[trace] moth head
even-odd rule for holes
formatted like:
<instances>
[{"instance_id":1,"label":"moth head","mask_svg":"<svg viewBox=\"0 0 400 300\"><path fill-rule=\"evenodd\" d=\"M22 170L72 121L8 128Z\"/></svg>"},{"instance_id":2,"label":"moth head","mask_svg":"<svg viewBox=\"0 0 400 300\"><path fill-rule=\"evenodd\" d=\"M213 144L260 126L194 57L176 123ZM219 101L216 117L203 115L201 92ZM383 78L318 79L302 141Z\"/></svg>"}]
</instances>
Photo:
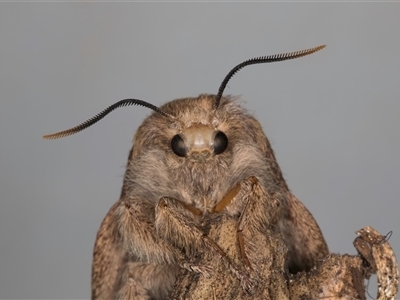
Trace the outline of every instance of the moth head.
<instances>
[{"instance_id":1,"label":"moth head","mask_svg":"<svg viewBox=\"0 0 400 300\"><path fill-rule=\"evenodd\" d=\"M229 144L228 136L222 131L217 130L208 124L205 124L201 121L182 128L180 133L174 135L170 142L170 146L174 154L180 157L189 157L196 160L197 159L201 161L215 155L219 155L225 152ZM43 136L46 139L55 139L71 135L79 132L91 126L119 107L135 105L143 106L153 110L168 122L173 123L188 123L181 120L178 112L174 111L169 111L166 106L165 109L160 108L140 99L124 99L108 107L98 114L75 127L62 131L56 133ZM225 88L230 80L236 72L249 65L282 61L302 57L313 53L325 48L325 44L314 48L293 52L253 58L245 61L234 67L226 76L220 85L218 92L213 99L213 103L210 109L215 112L219 110L222 97Z\"/></svg>"},{"instance_id":2,"label":"moth head","mask_svg":"<svg viewBox=\"0 0 400 300\"><path fill-rule=\"evenodd\" d=\"M227 117L227 112L226 107L221 106L218 110L213 110L216 95L202 94L197 97L177 99L166 103L159 108L168 114L175 115L173 119L166 118L160 114L154 113L144 120L136 132L134 139L134 147L131 158L135 158L140 156L151 150L160 149L170 159L181 163L185 161L196 163L203 163L212 159L225 153L228 148L229 143L229 139L226 132L227 126L225 126ZM224 96L223 104L228 97Z\"/></svg>"},{"instance_id":3,"label":"moth head","mask_svg":"<svg viewBox=\"0 0 400 300\"><path fill-rule=\"evenodd\" d=\"M213 130L213 128L202 124L195 124L178 134L174 135L171 141L171 149L177 156L184 157L190 157L195 160L201 161L206 160L213 155L218 155L224 152L228 145L228 137L221 131L217 130Z\"/></svg>"}]
</instances>

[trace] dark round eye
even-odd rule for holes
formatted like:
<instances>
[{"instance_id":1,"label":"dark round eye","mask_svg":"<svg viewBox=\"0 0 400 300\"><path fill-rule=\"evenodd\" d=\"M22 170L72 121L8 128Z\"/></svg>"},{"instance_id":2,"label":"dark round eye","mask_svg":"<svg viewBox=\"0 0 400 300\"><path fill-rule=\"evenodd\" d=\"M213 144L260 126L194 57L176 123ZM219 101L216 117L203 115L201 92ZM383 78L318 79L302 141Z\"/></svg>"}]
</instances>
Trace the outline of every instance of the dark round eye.
<instances>
[{"instance_id":1,"label":"dark round eye","mask_svg":"<svg viewBox=\"0 0 400 300\"><path fill-rule=\"evenodd\" d=\"M181 157L186 157L187 153L187 149L185 144L184 141L180 135L176 135L172 138L171 143L171 148L175 154Z\"/></svg>"},{"instance_id":2,"label":"dark round eye","mask_svg":"<svg viewBox=\"0 0 400 300\"><path fill-rule=\"evenodd\" d=\"M219 131L218 131L214 139L214 153L217 155L223 153L226 149L228 145L228 139L226 135L223 132Z\"/></svg>"}]
</instances>

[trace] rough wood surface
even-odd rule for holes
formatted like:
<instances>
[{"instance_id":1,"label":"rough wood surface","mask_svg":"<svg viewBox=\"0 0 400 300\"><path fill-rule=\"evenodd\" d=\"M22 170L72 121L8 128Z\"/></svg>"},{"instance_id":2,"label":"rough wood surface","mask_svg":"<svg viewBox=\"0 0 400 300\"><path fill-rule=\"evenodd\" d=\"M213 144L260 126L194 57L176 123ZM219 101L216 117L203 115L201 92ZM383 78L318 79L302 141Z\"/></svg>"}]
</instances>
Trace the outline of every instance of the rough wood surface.
<instances>
[{"instance_id":1,"label":"rough wood surface","mask_svg":"<svg viewBox=\"0 0 400 300\"><path fill-rule=\"evenodd\" d=\"M378 284L378 291L377 300L384 300L395 299L398 292L399 278L399 272L395 254L388 241L386 236L381 236L376 230L369 226L368 226L356 232L359 235L354 242L355 247L363 258L367 261L369 266L373 269L373 272L377 274Z\"/></svg>"}]
</instances>

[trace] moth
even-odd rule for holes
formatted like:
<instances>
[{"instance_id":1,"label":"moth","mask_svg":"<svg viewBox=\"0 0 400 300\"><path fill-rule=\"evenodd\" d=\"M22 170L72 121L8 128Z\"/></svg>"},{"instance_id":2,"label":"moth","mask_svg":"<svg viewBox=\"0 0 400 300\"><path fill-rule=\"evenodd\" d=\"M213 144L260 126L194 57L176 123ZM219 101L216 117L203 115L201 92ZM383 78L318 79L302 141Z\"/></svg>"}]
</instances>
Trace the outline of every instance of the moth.
<instances>
[{"instance_id":1,"label":"moth","mask_svg":"<svg viewBox=\"0 0 400 300\"><path fill-rule=\"evenodd\" d=\"M270 144L259 122L240 105L237 97L223 95L225 87L236 72L249 65L281 61L302 57L323 49L325 45L295 52L252 58L237 65L226 75L216 94L202 94L196 97L176 99L158 107L139 99L127 99L119 101L76 127L53 134L45 135L44 139L54 139L74 134L87 128L100 120L118 107L138 105L150 108L154 112L144 120L135 133L132 148L129 153L120 198L111 208L105 217L98 231L94 249L92 272L92 299L166 299L179 273L182 269L208 276L214 267L205 263L194 263L193 258L205 253L214 252L229 264L228 258L219 245L208 236L204 224L215 214L225 215L237 220L238 224L238 240L237 244L246 272L253 272L258 267L249 261L246 253L250 247L241 235L241 225L255 220L262 225L268 212L262 210L263 204L271 200L267 197L260 197L258 210L244 210L246 206L238 195L244 190L243 185L254 183L279 203L276 230L281 234L288 250L287 269L292 273L309 270L328 254L328 248L320 228L310 212L290 191L285 181ZM233 272L237 272L238 280L244 280L243 286L250 294L252 289L246 282L246 276L232 265Z\"/></svg>"}]
</instances>

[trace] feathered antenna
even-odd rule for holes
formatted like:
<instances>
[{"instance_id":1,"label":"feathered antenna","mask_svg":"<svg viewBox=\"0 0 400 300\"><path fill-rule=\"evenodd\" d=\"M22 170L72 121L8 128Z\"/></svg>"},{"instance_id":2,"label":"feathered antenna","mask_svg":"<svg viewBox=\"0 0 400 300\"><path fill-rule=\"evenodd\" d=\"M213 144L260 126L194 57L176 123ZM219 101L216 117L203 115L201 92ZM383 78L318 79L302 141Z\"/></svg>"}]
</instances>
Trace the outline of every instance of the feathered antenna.
<instances>
[{"instance_id":1,"label":"feathered antenna","mask_svg":"<svg viewBox=\"0 0 400 300\"><path fill-rule=\"evenodd\" d=\"M171 119L175 119L174 116L165 112L158 107L151 104L145 101L137 99L124 99L108 107L98 114L75 127L62 131L56 133L42 136L45 139L55 139L71 135L79 132L87 128L96 123L117 108L126 106L137 105L149 108L158 113ZM318 51L326 47L326 45L322 45L320 46L295 52L259 57L250 59L243 62L234 67L225 77L220 86L214 104L214 109L218 109L222 95L227 84L236 72L249 65L273 62L282 61L302 57Z\"/></svg>"},{"instance_id":2,"label":"feathered antenna","mask_svg":"<svg viewBox=\"0 0 400 300\"><path fill-rule=\"evenodd\" d=\"M42 136L45 139L55 139L68 136L79 132L89 127L97 122L103 118L111 112L117 108L126 106L137 105L146 107L151 109L154 111L171 119L174 119L174 116L170 115L171 114L166 113L159 108L145 101L137 99L124 99L110 106L99 113L93 117L78 125L72 128L52 134Z\"/></svg>"},{"instance_id":3,"label":"feathered antenna","mask_svg":"<svg viewBox=\"0 0 400 300\"><path fill-rule=\"evenodd\" d=\"M275 62L299 58L316 52L326 47L326 45L321 45L316 47L304 50L289 53L279 54L272 55L253 58L245 61L239 64L232 69L226 76L222 82L219 88L214 104L214 109L218 109L220 101L225 88L229 81L233 76L237 72L243 68L249 65L265 63Z\"/></svg>"}]
</instances>

